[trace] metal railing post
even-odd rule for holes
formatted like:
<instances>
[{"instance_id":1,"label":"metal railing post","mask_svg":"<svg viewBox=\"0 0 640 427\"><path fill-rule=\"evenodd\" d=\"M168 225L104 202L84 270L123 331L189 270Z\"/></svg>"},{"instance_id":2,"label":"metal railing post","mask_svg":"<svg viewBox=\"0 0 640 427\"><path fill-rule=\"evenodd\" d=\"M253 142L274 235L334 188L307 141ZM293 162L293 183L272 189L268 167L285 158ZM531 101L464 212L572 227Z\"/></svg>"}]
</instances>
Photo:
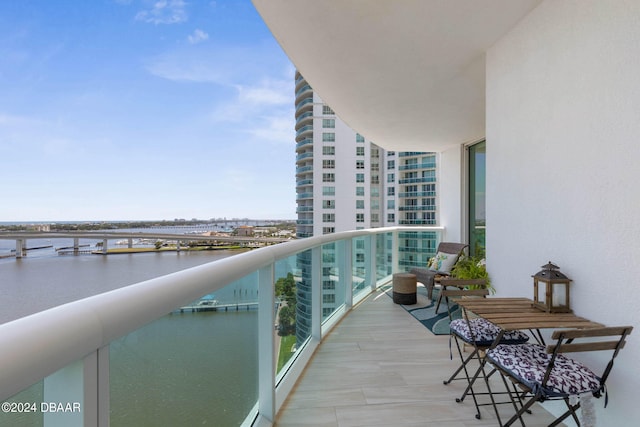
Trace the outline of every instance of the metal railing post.
<instances>
[{"instance_id":1,"label":"metal railing post","mask_svg":"<svg viewBox=\"0 0 640 427\"><path fill-rule=\"evenodd\" d=\"M274 328L276 318L275 311L274 276L274 263L258 270L258 354L260 355L258 365L258 394L259 412L260 416L272 422L275 420L275 379L277 358L275 342L277 332Z\"/></svg>"}]
</instances>

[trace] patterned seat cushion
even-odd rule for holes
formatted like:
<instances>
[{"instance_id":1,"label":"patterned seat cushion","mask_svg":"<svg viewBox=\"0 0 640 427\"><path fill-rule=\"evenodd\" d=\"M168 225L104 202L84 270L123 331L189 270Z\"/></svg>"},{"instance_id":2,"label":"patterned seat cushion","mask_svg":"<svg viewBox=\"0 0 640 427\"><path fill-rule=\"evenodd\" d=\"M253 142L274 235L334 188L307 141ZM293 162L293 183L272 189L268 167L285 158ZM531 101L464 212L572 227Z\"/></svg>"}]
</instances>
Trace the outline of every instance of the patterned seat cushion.
<instances>
[{"instance_id":1,"label":"patterned seat cushion","mask_svg":"<svg viewBox=\"0 0 640 427\"><path fill-rule=\"evenodd\" d=\"M601 387L600 378L585 366L561 354L556 355L554 367L545 387L541 387L547 367L552 355L547 353L544 346L536 344L524 344L522 345L499 345L487 352L487 358L493 364L504 369L512 376L530 388L534 394L540 390L544 396L552 397L577 395L589 392L597 392Z\"/></svg>"},{"instance_id":2,"label":"patterned seat cushion","mask_svg":"<svg viewBox=\"0 0 640 427\"><path fill-rule=\"evenodd\" d=\"M451 333L462 339L464 342L472 344L475 336L475 343L479 346L489 346L494 342L501 330L501 329L485 319L481 318L474 318L469 320L473 333L473 337L469 330L469 327L465 319L459 319L453 320L450 324L450 329ZM520 344L528 342L529 336L519 331L507 331L503 337L500 343L511 344Z\"/></svg>"}]
</instances>

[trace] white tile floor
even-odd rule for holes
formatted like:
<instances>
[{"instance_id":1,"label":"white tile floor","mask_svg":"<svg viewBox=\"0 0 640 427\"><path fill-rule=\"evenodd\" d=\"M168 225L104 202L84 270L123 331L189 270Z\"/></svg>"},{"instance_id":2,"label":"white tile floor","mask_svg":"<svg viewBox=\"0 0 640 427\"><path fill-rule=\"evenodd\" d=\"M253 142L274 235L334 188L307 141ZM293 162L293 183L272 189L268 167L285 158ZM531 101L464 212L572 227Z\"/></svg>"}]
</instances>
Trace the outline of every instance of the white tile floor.
<instances>
[{"instance_id":1,"label":"white tile floor","mask_svg":"<svg viewBox=\"0 0 640 427\"><path fill-rule=\"evenodd\" d=\"M465 381L455 381L449 385L442 384L459 365L459 357L454 352L454 360L449 359L449 336L436 336L382 292L371 296L351 312L331 333L319 348L300 380L278 414L275 425L280 427L323 426L408 426L483 427L499 425L491 406L482 407L480 420L475 419L475 408L470 396L462 403L455 402L466 386ZM535 405L532 414L525 417L527 427L547 426L553 419L544 409ZM512 414L512 405L500 405L503 422Z\"/></svg>"}]
</instances>

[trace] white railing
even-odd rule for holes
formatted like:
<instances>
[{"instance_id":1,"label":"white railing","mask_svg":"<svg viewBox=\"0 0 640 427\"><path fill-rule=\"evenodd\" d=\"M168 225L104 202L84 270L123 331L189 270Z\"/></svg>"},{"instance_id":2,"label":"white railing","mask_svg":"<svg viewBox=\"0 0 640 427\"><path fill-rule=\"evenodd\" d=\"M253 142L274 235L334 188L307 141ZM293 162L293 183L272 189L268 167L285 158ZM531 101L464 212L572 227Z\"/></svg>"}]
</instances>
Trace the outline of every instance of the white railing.
<instances>
[{"instance_id":1,"label":"white railing","mask_svg":"<svg viewBox=\"0 0 640 427\"><path fill-rule=\"evenodd\" d=\"M400 253L398 235L403 232L428 232L436 235L437 240L443 239L444 229L440 227L392 227L344 232L298 240L255 250L67 304L7 323L0 326L0 403L41 381L45 381L42 402L33 403L42 414L44 426L108 426L110 413L110 344L177 309L249 275L257 277L258 313L258 376L257 404L245 420L245 424L269 425L326 332L358 302L398 270ZM308 340L299 344L296 355L277 373L276 336L274 329L276 300L274 287L276 266L280 262L303 253L310 255L311 326ZM322 310L327 307L323 298L323 269L327 264L322 251L328 244L339 248L332 256L331 265L339 265L331 274L336 274L343 294L338 297L329 315ZM79 404L81 411L48 411L46 405L52 402Z\"/></svg>"}]
</instances>

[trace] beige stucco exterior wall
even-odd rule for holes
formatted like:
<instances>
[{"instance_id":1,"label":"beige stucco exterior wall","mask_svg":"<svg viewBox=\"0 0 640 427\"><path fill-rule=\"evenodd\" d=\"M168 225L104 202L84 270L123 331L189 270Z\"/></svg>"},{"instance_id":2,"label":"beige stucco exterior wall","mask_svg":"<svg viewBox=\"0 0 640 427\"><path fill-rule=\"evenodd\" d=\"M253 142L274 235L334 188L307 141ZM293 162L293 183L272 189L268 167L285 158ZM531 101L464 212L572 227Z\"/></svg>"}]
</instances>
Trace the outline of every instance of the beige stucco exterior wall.
<instances>
[{"instance_id":1,"label":"beige stucco exterior wall","mask_svg":"<svg viewBox=\"0 0 640 427\"><path fill-rule=\"evenodd\" d=\"M572 306L577 314L609 325L624 324L640 325L640 294L637 283L640 272L640 140L640 2L636 0L551 0L543 3L487 52L487 248L489 271L501 296L533 294L531 275L550 259L572 278ZM603 410L603 399L597 401L598 425L634 426L640 416L636 393L640 378L637 360L640 354L640 329L636 329L619 358L609 381L609 407ZM598 357L588 357L589 362L603 364Z\"/></svg>"}]
</instances>

